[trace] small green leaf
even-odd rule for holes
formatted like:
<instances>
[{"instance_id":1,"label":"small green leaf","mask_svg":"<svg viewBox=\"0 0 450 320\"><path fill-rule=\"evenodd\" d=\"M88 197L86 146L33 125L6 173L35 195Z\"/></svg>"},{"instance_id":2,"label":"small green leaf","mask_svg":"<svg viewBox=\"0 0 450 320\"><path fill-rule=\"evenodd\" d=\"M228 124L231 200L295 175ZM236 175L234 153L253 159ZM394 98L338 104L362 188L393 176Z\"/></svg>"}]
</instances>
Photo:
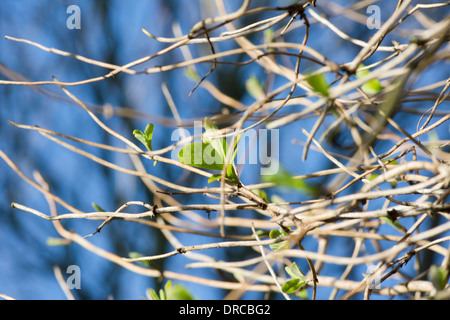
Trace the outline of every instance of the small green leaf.
<instances>
[{"instance_id":1,"label":"small green leaf","mask_svg":"<svg viewBox=\"0 0 450 320\"><path fill-rule=\"evenodd\" d=\"M226 161L226 158L229 147L227 143L225 138L214 138L203 135L203 142L207 144L211 144L211 145L217 153L223 160L219 163L223 165ZM243 134L239 134L235 140L234 148L231 157L230 163L228 164L226 177L236 182L238 182L237 176L232 165L235 158L237 154L237 144ZM205 133L213 133L219 130L218 129L211 120L207 117L205 117L204 122Z\"/></svg>"},{"instance_id":2,"label":"small green leaf","mask_svg":"<svg viewBox=\"0 0 450 320\"><path fill-rule=\"evenodd\" d=\"M306 80L315 92L317 92L326 97L328 97L329 93L328 91L329 87L324 75L322 74L314 74L306 77Z\"/></svg>"},{"instance_id":3,"label":"small green leaf","mask_svg":"<svg viewBox=\"0 0 450 320\"><path fill-rule=\"evenodd\" d=\"M211 183L212 182L220 179L222 175L220 174L216 174L212 175L208 180L208 183Z\"/></svg>"},{"instance_id":4,"label":"small green leaf","mask_svg":"<svg viewBox=\"0 0 450 320\"><path fill-rule=\"evenodd\" d=\"M274 38L274 32L272 28L271 28L264 30L264 43L268 44L273 42Z\"/></svg>"},{"instance_id":5,"label":"small green leaf","mask_svg":"<svg viewBox=\"0 0 450 320\"><path fill-rule=\"evenodd\" d=\"M237 146L242 136L242 132L241 134L240 132L235 140L234 146L234 150L231 160L231 162L234 162L235 157L236 158L238 150L239 149L238 146Z\"/></svg>"},{"instance_id":6,"label":"small green leaf","mask_svg":"<svg viewBox=\"0 0 450 320\"><path fill-rule=\"evenodd\" d=\"M227 168L226 177L230 179L235 183L238 184L240 182L238 177L234 169L233 164L229 164Z\"/></svg>"},{"instance_id":7,"label":"small green leaf","mask_svg":"<svg viewBox=\"0 0 450 320\"><path fill-rule=\"evenodd\" d=\"M260 189L253 189L252 192L253 192L261 198L263 199L267 202L269 202L268 196L267 196L266 192Z\"/></svg>"},{"instance_id":8,"label":"small green leaf","mask_svg":"<svg viewBox=\"0 0 450 320\"><path fill-rule=\"evenodd\" d=\"M163 289L160 289L159 292L160 300L168 300L165 292Z\"/></svg>"},{"instance_id":9,"label":"small green leaf","mask_svg":"<svg viewBox=\"0 0 450 320\"><path fill-rule=\"evenodd\" d=\"M406 233L407 229L398 221L397 220L395 221L392 220L387 217L380 217L380 219L384 221L398 230L402 233Z\"/></svg>"},{"instance_id":10,"label":"small green leaf","mask_svg":"<svg viewBox=\"0 0 450 320\"><path fill-rule=\"evenodd\" d=\"M204 119L204 127L206 131L217 131L218 129L218 127L214 124L210 118L206 117Z\"/></svg>"},{"instance_id":11,"label":"small green leaf","mask_svg":"<svg viewBox=\"0 0 450 320\"><path fill-rule=\"evenodd\" d=\"M271 200L270 202L277 204L284 203L286 202L285 199L284 199L280 196L276 194L275 194L271 196L270 200Z\"/></svg>"},{"instance_id":12,"label":"small green leaf","mask_svg":"<svg viewBox=\"0 0 450 320\"><path fill-rule=\"evenodd\" d=\"M286 266L285 269L288 274L292 277L292 279L286 282L282 287L282 291L285 293L291 293L296 291L302 287L306 282L306 280L302 272L298 266L294 261L290 266Z\"/></svg>"},{"instance_id":13,"label":"small green leaf","mask_svg":"<svg viewBox=\"0 0 450 320\"><path fill-rule=\"evenodd\" d=\"M222 170L223 166L223 160L220 156L210 144L202 142L195 142L185 146L180 150L178 155L178 159L181 163L204 169Z\"/></svg>"},{"instance_id":14,"label":"small green leaf","mask_svg":"<svg viewBox=\"0 0 450 320\"><path fill-rule=\"evenodd\" d=\"M92 203L92 205L97 211L101 212L105 212L105 210L101 208L101 207L94 203Z\"/></svg>"},{"instance_id":15,"label":"small green leaf","mask_svg":"<svg viewBox=\"0 0 450 320\"><path fill-rule=\"evenodd\" d=\"M170 300L194 300L194 299L190 292L183 286L179 284L177 284L171 288L170 291Z\"/></svg>"},{"instance_id":16,"label":"small green leaf","mask_svg":"<svg viewBox=\"0 0 450 320\"><path fill-rule=\"evenodd\" d=\"M201 142L194 142L183 147L179 152L178 159L181 163L204 169L218 170L222 171L225 161L228 146L225 138L215 138L204 135ZM227 165L226 177L236 183L240 183L233 165L233 161ZM211 133L218 130L212 121L206 117L204 123L206 133ZM212 182L219 179L221 175L214 175L208 179L208 183ZM233 160L236 154L233 154Z\"/></svg>"},{"instance_id":17,"label":"small green leaf","mask_svg":"<svg viewBox=\"0 0 450 320\"><path fill-rule=\"evenodd\" d=\"M298 266L294 261L290 266L286 266L285 269L288 274L293 278L299 278L304 279L304 275Z\"/></svg>"},{"instance_id":18,"label":"small green leaf","mask_svg":"<svg viewBox=\"0 0 450 320\"><path fill-rule=\"evenodd\" d=\"M225 159L228 147L225 138L214 138L207 136L203 135L203 142L207 144L211 144L215 151L219 154L222 159L222 164L225 163ZM204 122L204 127L207 134L212 133L218 131L218 129L211 120L207 117L205 117Z\"/></svg>"},{"instance_id":19,"label":"small green leaf","mask_svg":"<svg viewBox=\"0 0 450 320\"><path fill-rule=\"evenodd\" d=\"M448 270L442 268L435 265L432 265L430 269L428 275L429 280L430 280L437 291L440 291L444 289L448 280Z\"/></svg>"},{"instance_id":20,"label":"small green leaf","mask_svg":"<svg viewBox=\"0 0 450 320\"><path fill-rule=\"evenodd\" d=\"M377 79L372 79L365 83L361 86L361 89L368 94L374 94L379 92L383 90L383 88L380 83ZM370 71L366 69L367 70L361 70L356 73L357 78L361 78L371 73L370 72ZM359 69L363 68L364 66L362 63L360 66L359 64Z\"/></svg>"},{"instance_id":21,"label":"small green leaf","mask_svg":"<svg viewBox=\"0 0 450 320\"><path fill-rule=\"evenodd\" d=\"M198 81L200 80L200 76L198 74L195 70L195 69L191 67L188 67L184 69L184 72L187 77L193 81L197 82Z\"/></svg>"},{"instance_id":22,"label":"small green leaf","mask_svg":"<svg viewBox=\"0 0 450 320\"><path fill-rule=\"evenodd\" d=\"M200 168L205 169L218 170L222 171L225 161L228 146L225 138L214 138L203 134L202 142L195 142L187 145L181 149L178 155L178 159L181 163L191 165ZM234 157L237 155L235 151L232 156L232 161L228 164L226 172L226 177L236 183L240 183L234 168L233 163ZM205 117L204 126L206 133L212 133L219 130L209 118ZM209 183L220 178L220 175L214 175L207 181Z\"/></svg>"},{"instance_id":23,"label":"small green leaf","mask_svg":"<svg viewBox=\"0 0 450 320\"><path fill-rule=\"evenodd\" d=\"M167 281L164 287L165 294L167 299L165 300L171 300L171 297L172 283L170 279L169 281Z\"/></svg>"},{"instance_id":24,"label":"small green leaf","mask_svg":"<svg viewBox=\"0 0 450 320\"><path fill-rule=\"evenodd\" d=\"M308 299L308 293L306 289L302 289L300 290L296 292L295 291L295 296L296 296L301 299L306 300Z\"/></svg>"},{"instance_id":25,"label":"small green leaf","mask_svg":"<svg viewBox=\"0 0 450 320\"><path fill-rule=\"evenodd\" d=\"M71 242L70 240L62 238L50 237L48 237L46 243L49 246L65 246L70 244Z\"/></svg>"},{"instance_id":26,"label":"small green leaf","mask_svg":"<svg viewBox=\"0 0 450 320\"><path fill-rule=\"evenodd\" d=\"M164 288L167 292L168 291L172 288L172 284L171 280L168 280L165 285Z\"/></svg>"},{"instance_id":27,"label":"small green leaf","mask_svg":"<svg viewBox=\"0 0 450 320\"><path fill-rule=\"evenodd\" d=\"M145 130L144 134L147 140L151 142L152 137L154 128L154 125L150 123L148 123L145 129Z\"/></svg>"},{"instance_id":28,"label":"small green leaf","mask_svg":"<svg viewBox=\"0 0 450 320\"><path fill-rule=\"evenodd\" d=\"M145 145L146 145L146 142L144 134L140 130L136 129L133 132L133 134L135 137L137 139L142 143Z\"/></svg>"},{"instance_id":29,"label":"small green leaf","mask_svg":"<svg viewBox=\"0 0 450 320\"><path fill-rule=\"evenodd\" d=\"M149 294L151 299L154 300L160 300L159 296L158 295L155 290L150 288L151 289L148 289Z\"/></svg>"},{"instance_id":30,"label":"small green leaf","mask_svg":"<svg viewBox=\"0 0 450 320\"><path fill-rule=\"evenodd\" d=\"M159 294L153 289L148 289L148 293L149 299L156 300L194 300L193 296L189 292L183 285L177 284L173 286L170 280L164 285L164 288L159 289Z\"/></svg>"},{"instance_id":31,"label":"small green leaf","mask_svg":"<svg viewBox=\"0 0 450 320\"><path fill-rule=\"evenodd\" d=\"M289 248L289 242L288 240L284 240L273 244L270 244L270 248L274 251L278 251ZM280 231L276 229L274 229L270 231L269 236L271 239L275 239L280 238L287 235L287 233L283 230Z\"/></svg>"},{"instance_id":32,"label":"small green leaf","mask_svg":"<svg viewBox=\"0 0 450 320\"><path fill-rule=\"evenodd\" d=\"M132 132L136 139L137 139L146 146L146 148L150 151L152 151L152 138L154 127L154 125L150 123L148 123L145 129L144 133L142 133L142 131L136 129Z\"/></svg>"},{"instance_id":33,"label":"small green leaf","mask_svg":"<svg viewBox=\"0 0 450 320\"><path fill-rule=\"evenodd\" d=\"M397 181L391 181L390 183L393 189L395 189L397 185Z\"/></svg>"},{"instance_id":34,"label":"small green leaf","mask_svg":"<svg viewBox=\"0 0 450 320\"><path fill-rule=\"evenodd\" d=\"M269 232L266 230L258 229L260 230L256 230L256 234L261 238L262 237L266 237L268 236L270 232Z\"/></svg>"},{"instance_id":35,"label":"small green leaf","mask_svg":"<svg viewBox=\"0 0 450 320\"><path fill-rule=\"evenodd\" d=\"M264 183L273 183L279 187L285 187L297 190L301 192L306 192L313 195L318 194L318 189L308 184L301 179L294 179L290 173L283 168L280 163L279 168L277 173L273 175L262 175L260 180Z\"/></svg>"},{"instance_id":36,"label":"small green leaf","mask_svg":"<svg viewBox=\"0 0 450 320\"><path fill-rule=\"evenodd\" d=\"M287 282L283 284L282 288L282 292L287 293L287 294L292 293L300 289L306 282L305 280L302 280L298 278L293 279L287 281Z\"/></svg>"},{"instance_id":37,"label":"small green leaf","mask_svg":"<svg viewBox=\"0 0 450 320\"><path fill-rule=\"evenodd\" d=\"M178 155L178 159L181 163L204 169L217 170L222 171L223 167L223 159L214 148L212 144L199 142L194 142L183 147L180 151ZM236 183L240 182L235 172L232 164L229 164L227 168L226 174L226 178L230 179ZM220 175L213 175L209 180L209 182L215 181L220 178Z\"/></svg>"},{"instance_id":38,"label":"small green leaf","mask_svg":"<svg viewBox=\"0 0 450 320\"><path fill-rule=\"evenodd\" d=\"M283 235L280 231L276 229L272 229L269 234L269 236L272 240L273 239L283 236Z\"/></svg>"},{"instance_id":39,"label":"small green leaf","mask_svg":"<svg viewBox=\"0 0 450 320\"><path fill-rule=\"evenodd\" d=\"M134 259L138 258L143 257L143 255L137 252L129 252L129 258ZM150 261L143 260L141 261L137 261L141 264L145 266L151 267L149 266L151 266L149 262Z\"/></svg>"},{"instance_id":40,"label":"small green leaf","mask_svg":"<svg viewBox=\"0 0 450 320\"><path fill-rule=\"evenodd\" d=\"M384 164L391 165L397 165L399 164L398 161L394 160L387 159L387 162Z\"/></svg>"},{"instance_id":41,"label":"small green leaf","mask_svg":"<svg viewBox=\"0 0 450 320\"><path fill-rule=\"evenodd\" d=\"M258 100L262 98L265 94L263 88L258 79L256 76L252 75L246 82L245 84L247 92L254 98Z\"/></svg>"}]
</instances>

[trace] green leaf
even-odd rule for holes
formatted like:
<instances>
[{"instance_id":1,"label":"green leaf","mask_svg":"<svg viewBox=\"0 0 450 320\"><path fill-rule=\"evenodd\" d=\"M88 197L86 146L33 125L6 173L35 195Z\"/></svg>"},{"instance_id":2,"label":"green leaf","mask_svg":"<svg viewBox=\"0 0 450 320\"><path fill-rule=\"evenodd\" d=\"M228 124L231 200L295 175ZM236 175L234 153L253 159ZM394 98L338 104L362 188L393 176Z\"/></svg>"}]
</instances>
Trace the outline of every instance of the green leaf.
<instances>
[{"instance_id":1,"label":"green leaf","mask_svg":"<svg viewBox=\"0 0 450 320\"><path fill-rule=\"evenodd\" d=\"M166 296L166 300L172 300L171 296L172 284L171 280L167 281L164 287L165 294Z\"/></svg>"},{"instance_id":2,"label":"green leaf","mask_svg":"<svg viewBox=\"0 0 450 320\"><path fill-rule=\"evenodd\" d=\"M267 202L269 202L268 196L267 196L266 192L260 189L253 189L252 192L253 192L261 198L263 199Z\"/></svg>"},{"instance_id":3,"label":"green leaf","mask_svg":"<svg viewBox=\"0 0 450 320\"><path fill-rule=\"evenodd\" d=\"M152 138L154 127L154 125L150 123L148 123L143 134L142 131L138 130L137 129L133 131L133 134L135 137L137 139L146 146L146 148L150 151L152 151L152 146L151 141L152 143Z\"/></svg>"},{"instance_id":4,"label":"green leaf","mask_svg":"<svg viewBox=\"0 0 450 320\"><path fill-rule=\"evenodd\" d=\"M406 233L407 230L398 220L394 221L390 219L387 217L380 217L380 219L384 221L393 227L398 230L402 233Z\"/></svg>"},{"instance_id":5,"label":"green leaf","mask_svg":"<svg viewBox=\"0 0 450 320\"><path fill-rule=\"evenodd\" d=\"M328 91L329 87L324 75L322 74L314 74L306 77L306 79L305 79L315 92L317 92L326 97L328 97L329 93Z\"/></svg>"},{"instance_id":6,"label":"green leaf","mask_svg":"<svg viewBox=\"0 0 450 320\"><path fill-rule=\"evenodd\" d=\"M141 132L143 131L141 131L137 129L136 128L133 132L133 134L135 137L137 139L146 146L146 142L145 135Z\"/></svg>"},{"instance_id":7,"label":"green leaf","mask_svg":"<svg viewBox=\"0 0 450 320\"><path fill-rule=\"evenodd\" d=\"M178 160L182 163L204 169L218 170L222 171L225 161L228 146L225 138L215 138L204 135L201 142L195 142L187 145L181 149L178 155ZM227 166L226 174L226 178L230 179L236 183L240 183L233 166L233 161ZM206 133L212 133L218 130L218 129L210 119L206 117L204 123ZM220 175L214 175L207 181L209 183L220 178ZM232 158L234 160L236 153L233 153Z\"/></svg>"},{"instance_id":8,"label":"green leaf","mask_svg":"<svg viewBox=\"0 0 450 320\"><path fill-rule=\"evenodd\" d=\"M203 135L203 142L209 144L211 144L214 149L221 157L223 159L222 163L225 163L225 159L228 148L228 146L225 138L215 138L208 136ZM211 120L207 117L205 117L204 122L204 127L207 134L216 132L218 129Z\"/></svg>"},{"instance_id":9,"label":"green leaf","mask_svg":"<svg viewBox=\"0 0 450 320\"><path fill-rule=\"evenodd\" d=\"M234 145L234 150L231 160L231 162L234 162L235 157L236 158L238 150L239 149L238 146L237 146L242 136L242 132L241 134L240 132L235 140Z\"/></svg>"},{"instance_id":10,"label":"green leaf","mask_svg":"<svg viewBox=\"0 0 450 320\"><path fill-rule=\"evenodd\" d=\"M222 170L223 166L223 159L215 150L210 144L202 142L195 142L185 146L180 150L178 155L178 159L181 163L204 169Z\"/></svg>"},{"instance_id":11,"label":"green leaf","mask_svg":"<svg viewBox=\"0 0 450 320\"><path fill-rule=\"evenodd\" d=\"M285 249L286 249L289 247L289 243L288 239L283 241L272 244L270 244L270 248L274 251L279 251ZM275 239L280 238L287 235L287 234L284 230L280 230L274 229L270 231L269 236L271 239Z\"/></svg>"},{"instance_id":12,"label":"green leaf","mask_svg":"<svg viewBox=\"0 0 450 320\"><path fill-rule=\"evenodd\" d=\"M154 300L160 300L159 296L158 295L155 290L150 288L151 289L148 289L149 294L151 299Z\"/></svg>"},{"instance_id":13,"label":"green leaf","mask_svg":"<svg viewBox=\"0 0 450 320\"><path fill-rule=\"evenodd\" d=\"M50 237L48 237L46 242L47 246L63 246L68 245L72 242L70 240L62 238Z\"/></svg>"},{"instance_id":14,"label":"green leaf","mask_svg":"<svg viewBox=\"0 0 450 320\"><path fill-rule=\"evenodd\" d=\"M277 204L284 203L286 202L285 199L284 199L280 196L276 194L272 195L271 194L270 202Z\"/></svg>"},{"instance_id":15,"label":"green leaf","mask_svg":"<svg viewBox=\"0 0 450 320\"><path fill-rule=\"evenodd\" d=\"M213 147L219 154L223 159L223 163L225 163L226 156L229 148L225 138L214 138L204 135L203 138L203 142L211 144ZM205 117L204 122L205 133L213 133L219 130L218 129L211 120L207 117ZM238 151L237 145L242 137L242 133L237 135L235 140L233 149L233 153L231 157L230 164L233 162L237 154L237 149Z\"/></svg>"},{"instance_id":16,"label":"green leaf","mask_svg":"<svg viewBox=\"0 0 450 320\"><path fill-rule=\"evenodd\" d=\"M283 235L280 231L276 229L272 229L269 234L269 236L272 240L273 239L283 236Z\"/></svg>"},{"instance_id":17,"label":"green leaf","mask_svg":"<svg viewBox=\"0 0 450 320\"><path fill-rule=\"evenodd\" d=\"M183 147L180 151L178 155L178 159L181 163L204 169L217 170L222 171L223 167L223 159L211 144L202 142L194 142ZM226 177L238 184L239 180L235 172L232 164L229 164L226 173ZM207 182L211 182L219 179L221 175L213 175Z\"/></svg>"},{"instance_id":18,"label":"green leaf","mask_svg":"<svg viewBox=\"0 0 450 320\"><path fill-rule=\"evenodd\" d=\"M430 269L428 275L429 280L430 280L437 291L440 291L444 289L448 280L448 270L442 268L435 265L432 265Z\"/></svg>"},{"instance_id":19,"label":"green leaf","mask_svg":"<svg viewBox=\"0 0 450 320\"><path fill-rule=\"evenodd\" d=\"M383 90L383 88L380 83L377 79L372 79L365 83L361 86L361 89L368 94L374 94L379 92ZM361 78L371 73L370 72L370 71L366 69L367 70L361 70L356 73L357 78ZM363 68L364 66L363 64L359 64L359 69Z\"/></svg>"},{"instance_id":20,"label":"green leaf","mask_svg":"<svg viewBox=\"0 0 450 320\"><path fill-rule=\"evenodd\" d=\"M197 82L198 81L200 80L200 76L198 74L195 70L195 69L191 67L188 67L184 69L184 72L187 77L193 81Z\"/></svg>"},{"instance_id":21,"label":"green leaf","mask_svg":"<svg viewBox=\"0 0 450 320\"><path fill-rule=\"evenodd\" d=\"M292 279L286 282L282 287L282 291L285 293L291 293L298 290L299 289L306 283L306 280L302 272L298 266L294 261L290 266L286 266L285 269L288 274L292 277Z\"/></svg>"},{"instance_id":22,"label":"green leaf","mask_svg":"<svg viewBox=\"0 0 450 320\"><path fill-rule=\"evenodd\" d=\"M170 291L170 300L194 300L194 299L190 292L183 286L179 284L177 284L171 288Z\"/></svg>"},{"instance_id":23,"label":"green leaf","mask_svg":"<svg viewBox=\"0 0 450 320\"><path fill-rule=\"evenodd\" d=\"M394 160L387 159L387 162L384 164L391 165L397 165L399 164L398 161Z\"/></svg>"},{"instance_id":24,"label":"green leaf","mask_svg":"<svg viewBox=\"0 0 450 320\"><path fill-rule=\"evenodd\" d=\"M214 138L204 135L201 142L194 142L182 148L179 153L178 158L180 162L204 169L222 170L224 163L226 151L226 142L224 138ZM205 117L204 126L206 133L211 133L219 130L209 118Z\"/></svg>"},{"instance_id":25,"label":"green leaf","mask_svg":"<svg viewBox=\"0 0 450 320\"><path fill-rule=\"evenodd\" d=\"M162 289L160 289L159 292L160 300L168 300L164 290Z\"/></svg>"},{"instance_id":26,"label":"green leaf","mask_svg":"<svg viewBox=\"0 0 450 320\"><path fill-rule=\"evenodd\" d=\"M271 28L264 30L264 43L268 44L273 42L274 38L274 32L272 28ZM272 50L274 49L270 49L268 50Z\"/></svg>"},{"instance_id":27,"label":"green leaf","mask_svg":"<svg viewBox=\"0 0 450 320\"><path fill-rule=\"evenodd\" d=\"M208 180L208 183L211 183L212 182L220 179L222 175L220 174L216 174L212 175Z\"/></svg>"},{"instance_id":28,"label":"green leaf","mask_svg":"<svg viewBox=\"0 0 450 320\"><path fill-rule=\"evenodd\" d=\"M295 293L295 297L296 296L301 299L306 300L308 299L308 293L306 289L303 289L299 290L299 291Z\"/></svg>"},{"instance_id":29,"label":"green leaf","mask_svg":"<svg viewBox=\"0 0 450 320\"><path fill-rule=\"evenodd\" d=\"M263 238L261 237L266 237L268 236L270 232L269 232L266 230L258 229L260 230L256 230L256 235L257 233L258 237Z\"/></svg>"},{"instance_id":30,"label":"green leaf","mask_svg":"<svg viewBox=\"0 0 450 320\"><path fill-rule=\"evenodd\" d=\"M299 278L304 279L304 275L298 266L294 261L290 266L286 266L285 269L288 274L293 278Z\"/></svg>"},{"instance_id":31,"label":"green leaf","mask_svg":"<svg viewBox=\"0 0 450 320\"><path fill-rule=\"evenodd\" d=\"M234 183L239 184L239 179L234 169L233 164L229 164L227 168L227 170L226 177L232 180Z\"/></svg>"},{"instance_id":32,"label":"green leaf","mask_svg":"<svg viewBox=\"0 0 450 320\"><path fill-rule=\"evenodd\" d=\"M152 137L154 128L154 125L150 123L148 123L145 129L145 132L144 133L147 140L151 142Z\"/></svg>"},{"instance_id":33,"label":"green leaf","mask_svg":"<svg viewBox=\"0 0 450 320\"><path fill-rule=\"evenodd\" d=\"M245 84L247 92L254 98L258 100L262 98L265 94L263 88L258 79L256 76L252 75L246 82Z\"/></svg>"},{"instance_id":34,"label":"green leaf","mask_svg":"<svg viewBox=\"0 0 450 320\"><path fill-rule=\"evenodd\" d=\"M264 183L273 183L279 187L285 187L297 190L301 192L306 192L313 195L317 194L318 192L317 188L311 186L305 182L301 179L294 179L290 173L288 172L280 165L277 173L273 175L262 175L260 180Z\"/></svg>"},{"instance_id":35,"label":"green leaf","mask_svg":"<svg viewBox=\"0 0 450 320\"><path fill-rule=\"evenodd\" d=\"M287 293L287 294L292 293L300 289L306 282L307 281L297 278L289 280L287 282L283 284L282 288L282 292Z\"/></svg>"},{"instance_id":36,"label":"green leaf","mask_svg":"<svg viewBox=\"0 0 450 320\"><path fill-rule=\"evenodd\" d=\"M143 257L143 255L137 252L129 252L129 258L134 259L138 258ZM151 267L149 266L151 266L149 262L150 261L143 260L141 261L137 261L141 264L145 266Z\"/></svg>"},{"instance_id":37,"label":"green leaf","mask_svg":"<svg viewBox=\"0 0 450 320\"><path fill-rule=\"evenodd\" d=\"M225 138L214 138L203 135L203 142L211 145L217 153L223 160L219 163L223 165L226 161L226 158L229 147L227 143ZM233 154L231 155L231 159L228 164L226 173L226 177L230 179L236 183L239 183L239 180L233 166L234 159L237 154L237 149L236 147L242 135L243 134L239 134L235 140ZM219 130L218 129L211 120L207 117L205 117L204 122L205 133L213 133Z\"/></svg>"},{"instance_id":38,"label":"green leaf","mask_svg":"<svg viewBox=\"0 0 450 320\"><path fill-rule=\"evenodd\" d=\"M135 138L145 145L148 150L148 151L152 151L152 139L154 127L154 125L150 123L148 123L143 134L141 130L135 129L133 132L133 136L134 134ZM154 161L154 167L157 163L157 161Z\"/></svg>"},{"instance_id":39,"label":"green leaf","mask_svg":"<svg viewBox=\"0 0 450 320\"><path fill-rule=\"evenodd\" d=\"M177 284L173 286L170 280L164 285L164 288L159 289L159 294L153 289L148 289L149 298L153 300L194 300L193 296L189 292L183 285Z\"/></svg>"},{"instance_id":40,"label":"green leaf","mask_svg":"<svg viewBox=\"0 0 450 320\"><path fill-rule=\"evenodd\" d=\"M97 211L101 212L105 212L105 210L101 208L101 207L94 203L92 203L92 205Z\"/></svg>"}]
</instances>

